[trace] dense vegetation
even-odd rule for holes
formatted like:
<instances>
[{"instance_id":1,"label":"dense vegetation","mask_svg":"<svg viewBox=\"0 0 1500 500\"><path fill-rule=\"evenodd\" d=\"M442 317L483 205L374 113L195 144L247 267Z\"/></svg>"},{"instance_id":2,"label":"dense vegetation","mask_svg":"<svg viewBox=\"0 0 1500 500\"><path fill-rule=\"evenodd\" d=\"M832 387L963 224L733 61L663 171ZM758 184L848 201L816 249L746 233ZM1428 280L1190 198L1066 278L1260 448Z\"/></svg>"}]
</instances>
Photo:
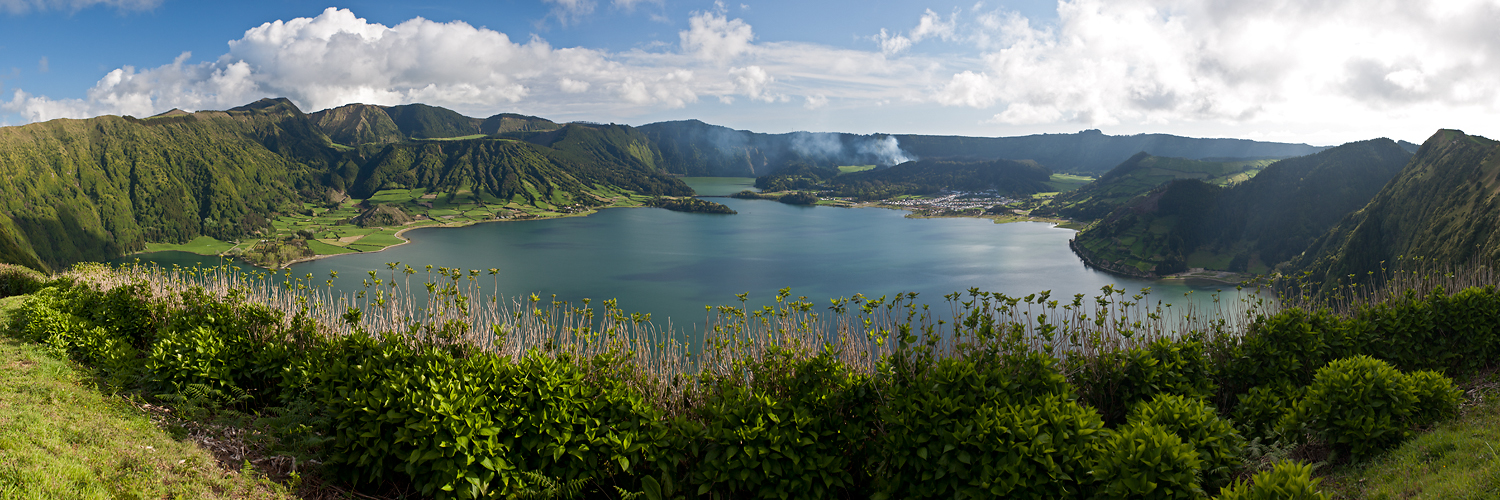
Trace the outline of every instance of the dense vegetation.
<instances>
[{"instance_id":1,"label":"dense vegetation","mask_svg":"<svg viewBox=\"0 0 1500 500\"><path fill-rule=\"evenodd\" d=\"M1055 171L1095 174L1104 172L1142 151L1158 156L1197 159L1234 158L1247 159L1284 158L1311 154L1326 148L1297 144L1273 143L1234 139L1200 139L1158 134L1110 136L1093 129L1074 134L1045 134L1016 137L981 137L823 133L760 134L690 120L649 124L640 127L661 149L666 170L682 175L758 177L771 174L796 162L825 166L879 164L887 166L902 162L886 146L897 149L907 158L963 157L989 159L1033 160Z\"/></svg>"},{"instance_id":2,"label":"dense vegetation","mask_svg":"<svg viewBox=\"0 0 1500 500\"><path fill-rule=\"evenodd\" d=\"M1098 130L1087 130L1074 134L1040 134L1027 136L986 138L976 137L903 135L896 136L903 148L920 157L959 156L1033 160L1055 171L1091 174L1105 173L1140 152L1160 157L1184 158L1196 160L1235 159L1273 159L1308 155L1326 148L1301 144L1274 143L1235 139L1211 139L1191 138L1161 134L1140 134L1128 136L1105 135Z\"/></svg>"},{"instance_id":3,"label":"dense vegetation","mask_svg":"<svg viewBox=\"0 0 1500 500\"><path fill-rule=\"evenodd\" d=\"M821 188L823 183L842 174L838 168L827 166L819 166L803 162L795 162L779 170L773 174L757 177L755 181L755 187L763 191L772 192L799 190L815 190Z\"/></svg>"},{"instance_id":4,"label":"dense vegetation","mask_svg":"<svg viewBox=\"0 0 1500 500\"><path fill-rule=\"evenodd\" d=\"M1086 221L1102 219L1115 209L1145 195L1156 188L1178 179L1197 179L1209 184L1221 186L1242 182L1253 177L1273 161L1269 160L1243 160L1221 161L1193 160L1152 156L1145 153L1139 153L1093 181L1078 189L1056 195L1050 203L1035 213Z\"/></svg>"},{"instance_id":5,"label":"dense vegetation","mask_svg":"<svg viewBox=\"0 0 1500 500\"><path fill-rule=\"evenodd\" d=\"M645 203L646 206L662 208L675 211L697 213L732 214L738 213L724 205L710 201L692 197L657 197L649 200Z\"/></svg>"},{"instance_id":6,"label":"dense vegetation","mask_svg":"<svg viewBox=\"0 0 1500 500\"><path fill-rule=\"evenodd\" d=\"M1178 324L1142 306L1146 298L1107 288L1092 302L971 292L951 295L955 315L940 323L905 298L836 300L831 312L814 315L812 303L781 293L776 306L760 312L724 305L691 360L608 302L594 310L527 302L481 314L467 307L479 273L440 268L423 283L372 282L370 292L325 306L299 300L311 278L269 288L252 278L190 270L182 274L91 268L51 279L14 269L0 270L0 289L31 294L8 331L94 366L107 384L208 407L258 411L299 457L323 462L320 474L375 490L404 484L424 496L485 499L559 489L596 495L657 497L867 497L1204 498L1266 498L1262 492L1315 490L1309 470L1248 454L1251 446L1331 452L1330 461L1357 459L1401 441L1412 429L1453 415L1461 397L1447 377L1491 368L1500 348L1500 289L1473 287L1451 295L1431 285L1339 309L1257 309ZM432 292L424 307L403 306L405 293L423 288Z\"/></svg>"},{"instance_id":7,"label":"dense vegetation","mask_svg":"<svg viewBox=\"0 0 1500 500\"><path fill-rule=\"evenodd\" d=\"M0 192L7 193L0 215L0 261L54 270L75 262L105 260L145 248L147 242L184 243L205 235L224 241L273 235L271 221L283 213L304 212L303 202L329 204L347 195L365 199L385 188L425 189L451 197L470 190L483 202L537 207L600 206L624 190L644 195L689 195L690 188L656 168L658 154L640 132L626 127L571 124L560 128L543 120L517 115L498 115L487 120L470 119L447 110L420 105L382 107L351 105L306 116L286 99L266 99L231 110L165 114L144 120L109 116L0 128ZM485 130L499 135L447 141L410 141ZM355 147L331 141L330 134Z\"/></svg>"},{"instance_id":8,"label":"dense vegetation","mask_svg":"<svg viewBox=\"0 0 1500 500\"><path fill-rule=\"evenodd\" d=\"M1051 171L1033 162L1000 160L944 159L945 158L912 161L886 168L848 174L829 179L826 184L832 195L867 200L883 199L904 195L924 195L946 190L977 192L993 190L1001 194L1024 195L1048 190Z\"/></svg>"},{"instance_id":9,"label":"dense vegetation","mask_svg":"<svg viewBox=\"0 0 1500 500\"><path fill-rule=\"evenodd\" d=\"M0 260L40 268L58 268L73 262L106 259L143 248L147 241L186 242L202 234L228 240L266 229L268 216L298 199L320 194L319 174L330 166L323 137L287 103L272 102L229 110L141 120L110 116L81 120L59 120L0 130L0 192L5 193L0 221Z\"/></svg>"},{"instance_id":10,"label":"dense vegetation","mask_svg":"<svg viewBox=\"0 0 1500 500\"><path fill-rule=\"evenodd\" d=\"M1196 267L1236 271L1264 272L1296 256L1348 214L1361 208L1406 164L1411 155L1388 138L1347 144L1312 155L1274 162L1252 178L1224 188L1191 178L1173 181L1116 207L1097 223L1078 234L1073 248L1096 265L1117 272L1146 276L1171 274ZM1118 175L1114 172L1071 197L1108 196L1109 186L1125 184L1116 180L1138 176L1144 162L1126 163ZM1085 212L1097 206L1088 200L1058 211L1062 213Z\"/></svg>"},{"instance_id":11,"label":"dense vegetation","mask_svg":"<svg viewBox=\"0 0 1500 500\"><path fill-rule=\"evenodd\" d=\"M1433 266L1464 266L1476 261L1489 262L1500 257L1500 233L1495 222L1500 215L1500 176L1500 142L1451 130L1441 130L1424 143L1408 165L1361 210L1345 217L1331 230L1312 241L1306 252L1292 261L1292 268L1307 270L1329 288L1351 280L1362 282L1383 275L1399 261L1421 259Z\"/></svg>"}]
</instances>

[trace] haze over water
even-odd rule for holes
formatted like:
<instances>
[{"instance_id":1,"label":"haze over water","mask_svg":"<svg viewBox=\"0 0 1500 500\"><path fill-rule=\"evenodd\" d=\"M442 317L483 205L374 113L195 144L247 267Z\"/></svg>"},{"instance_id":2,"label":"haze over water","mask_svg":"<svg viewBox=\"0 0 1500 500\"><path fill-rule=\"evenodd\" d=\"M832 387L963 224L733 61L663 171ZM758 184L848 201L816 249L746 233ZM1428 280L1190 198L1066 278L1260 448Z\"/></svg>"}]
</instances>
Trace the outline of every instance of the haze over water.
<instances>
[{"instance_id":1,"label":"haze over water","mask_svg":"<svg viewBox=\"0 0 1500 500\"><path fill-rule=\"evenodd\" d=\"M1077 292L1093 298L1103 286L1114 285L1135 292L1149 285L1152 299L1183 306L1189 301L1204 305L1223 284L1193 287L1122 278L1088 268L1067 248L1074 231L1040 223L996 224L989 220L968 218L908 219L905 211L871 208L801 207L768 200L712 199L740 212L736 215L683 213L654 208L611 208L586 217L488 223L459 228L421 228L403 234L412 242L377 253L343 255L290 266L293 276L314 275L320 283L333 270L341 275L334 285L348 291L358 290L369 269L388 276L386 262L398 262L420 269L427 265L466 269L500 268L499 291L504 298L535 294L575 302L616 298L624 311L648 313L660 327L670 317L675 328L703 325L706 305L737 304L736 293L749 293L751 307L770 304L778 289L790 286L793 297L806 296L822 309L833 298L862 294L877 297L917 291L920 302L943 307L945 294L976 288L1020 296L1051 289L1053 298L1068 302ZM702 195L723 195L747 188L748 179L688 179ZM492 278L483 275L484 289L493 289ZM1229 285L1224 300L1236 293Z\"/></svg>"}]
</instances>

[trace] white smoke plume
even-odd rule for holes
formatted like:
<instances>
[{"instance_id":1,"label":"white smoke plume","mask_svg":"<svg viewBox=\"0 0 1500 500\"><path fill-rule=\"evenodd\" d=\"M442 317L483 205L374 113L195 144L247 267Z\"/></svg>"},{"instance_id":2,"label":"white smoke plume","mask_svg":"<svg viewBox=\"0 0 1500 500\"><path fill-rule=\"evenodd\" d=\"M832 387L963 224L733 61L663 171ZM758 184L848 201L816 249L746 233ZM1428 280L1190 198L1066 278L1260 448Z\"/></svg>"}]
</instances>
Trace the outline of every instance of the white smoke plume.
<instances>
[{"instance_id":1,"label":"white smoke plume","mask_svg":"<svg viewBox=\"0 0 1500 500\"><path fill-rule=\"evenodd\" d=\"M860 153L872 155L876 158L879 165L895 165L915 160L912 156L900 148L898 139L893 136L885 136L879 139L871 139L857 144L856 148Z\"/></svg>"}]
</instances>

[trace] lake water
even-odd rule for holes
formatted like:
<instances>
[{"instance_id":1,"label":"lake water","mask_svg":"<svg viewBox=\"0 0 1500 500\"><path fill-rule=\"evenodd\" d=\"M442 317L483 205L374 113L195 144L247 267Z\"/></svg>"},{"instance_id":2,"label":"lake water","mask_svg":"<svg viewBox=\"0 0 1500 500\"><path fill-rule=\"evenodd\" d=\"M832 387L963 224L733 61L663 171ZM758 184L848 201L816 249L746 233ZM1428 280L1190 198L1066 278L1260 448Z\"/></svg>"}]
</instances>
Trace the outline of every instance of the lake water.
<instances>
[{"instance_id":1,"label":"lake water","mask_svg":"<svg viewBox=\"0 0 1500 500\"><path fill-rule=\"evenodd\" d=\"M712 199L740 212L736 215L680 213L656 208L611 208L586 217L487 223L460 228L421 228L403 234L412 242L377 253L343 255L290 266L294 277L310 273L322 280L335 270L341 275L335 286L356 290L369 269L384 272L389 261L420 268L427 264L465 269L500 268L499 292L508 298L536 293L570 301L616 298L624 311L649 313L659 326L669 317L678 328L704 323L704 305L738 304L734 294L749 293L751 306L767 305L778 289L790 286L793 296L807 296L817 304L859 293L872 297L917 291L920 302L941 306L944 294L976 288L1017 296L1048 290L1065 302L1076 292L1092 297L1106 284L1133 290L1152 286L1152 298L1175 304L1207 301L1222 285L1196 287L1123 278L1087 268L1066 245L1075 232L1042 223L995 224L991 220L966 218L908 219L904 210L792 206L769 200ZM702 195L723 195L749 188L750 179L690 179ZM165 263L189 263L198 257L148 254L133 256Z\"/></svg>"}]
</instances>

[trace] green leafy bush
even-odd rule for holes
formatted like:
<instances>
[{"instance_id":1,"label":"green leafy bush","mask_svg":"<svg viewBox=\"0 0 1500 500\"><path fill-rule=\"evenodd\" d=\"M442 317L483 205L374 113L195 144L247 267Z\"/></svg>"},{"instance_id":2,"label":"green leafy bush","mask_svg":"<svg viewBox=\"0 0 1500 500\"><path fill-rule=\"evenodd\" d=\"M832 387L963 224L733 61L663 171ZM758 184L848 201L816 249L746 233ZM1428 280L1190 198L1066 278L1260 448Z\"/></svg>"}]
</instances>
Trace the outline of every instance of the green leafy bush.
<instances>
[{"instance_id":1,"label":"green leafy bush","mask_svg":"<svg viewBox=\"0 0 1500 500\"><path fill-rule=\"evenodd\" d=\"M1104 431L1098 413L1073 401L1069 388L1056 378L1055 362L1044 356L1011 356L1007 362L976 363L973 359L943 358L928 369L894 378L902 382L891 388L880 415L884 428L877 442L878 449L872 475L878 498L934 498L1007 496L1017 498L1052 498L1075 495L1086 481L1089 468L1097 454Z\"/></svg>"},{"instance_id":2,"label":"green leafy bush","mask_svg":"<svg viewBox=\"0 0 1500 500\"><path fill-rule=\"evenodd\" d=\"M1094 499L1199 499L1204 495L1198 479L1202 462L1195 448L1161 425L1142 423L1130 423L1116 431L1109 439L1092 472L1095 485Z\"/></svg>"},{"instance_id":3,"label":"green leafy bush","mask_svg":"<svg viewBox=\"0 0 1500 500\"><path fill-rule=\"evenodd\" d=\"M1238 400L1234 413L1234 421L1240 425L1246 435L1253 437L1267 437L1280 432L1283 420L1292 414L1294 408L1303 395L1303 388L1294 386L1289 382L1283 381L1255 387L1245 393L1237 396Z\"/></svg>"},{"instance_id":4,"label":"green leafy bush","mask_svg":"<svg viewBox=\"0 0 1500 500\"><path fill-rule=\"evenodd\" d=\"M535 488L525 470L562 482L590 479L594 484L637 486L623 474L644 475L653 473L671 429L665 417L622 385L590 382L572 360L553 358L532 352L515 363L504 357L436 347L413 347L356 334L333 342L328 350L332 355L313 376L317 394L330 413L328 462L338 474L362 484L398 479L411 481L420 494L442 498L500 498Z\"/></svg>"},{"instance_id":5,"label":"green leafy bush","mask_svg":"<svg viewBox=\"0 0 1500 500\"><path fill-rule=\"evenodd\" d=\"M1326 311L1311 313L1297 308L1276 313L1254 323L1238 345L1223 357L1219 378L1221 386L1232 394L1240 394L1254 387L1281 382L1302 386L1310 382L1314 373L1336 355L1345 356L1359 352L1356 340L1345 338L1345 331L1338 318Z\"/></svg>"},{"instance_id":6,"label":"green leafy bush","mask_svg":"<svg viewBox=\"0 0 1500 500\"><path fill-rule=\"evenodd\" d=\"M1291 426L1321 439L1338 451L1351 453L1356 457L1363 457L1396 443L1406 437L1409 419L1417 402L1416 396L1407 382L1407 378L1387 362L1366 356L1339 359L1318 370L1304 397L1298 403L1290 420Z\"/></svg>"},{"instance_id":7,"label":"green leafy bush","mask_svg":"<svg viewBox=\"0 0 1500 500\"><path fill-rule=\"evenodd\" d=\"M1133 424L1150 424L1159 425L1179 436L1183 441L1196 449L1202 462L1200 469L1202 473L1201 486L1210 493L1229 483L1235 474L1234 467L1238 465L1246 443L1230 421L1219 417L1216 411L1203 400L1169 394L1159 394L1150 401L1136 403L1127 420Z\"/></svg>"},{"instance_id":8,"label":"green leafy bush","mask_svg":"<svg viewBox=\"0 0 1500 500\"><path fill-rule=\"evenodd\" d=\"M0 264L0 297L6 297L33 293L43 287L47 281L47 276L41 272L22 266L11 264Z\"/></svg>"},{"instance_id":9,"label":"green leafy bush","mask_svg":"<svg viewBox=\"0 0 1500 500\"><path fill-rule=\"evenodd\" d=\"M772 348L764 359L724 378L710 378L710 395L701 411L703 452L692 480L699 495L714 491L749 495L758 498L824 498L848 495L858 482L866 482L856 454L868 432L865 422L874 410L866 379L853 376L829 351L799 362L789 351Z\"/></svg>"},{"instance_id":10,"label":"green leafy bush","mask_svg":"<svg viewBox=\"0 0 1500 500\"><path fill-rule=\"evenodd\" d=\"M1497 333L1497 326L1500 322L1500 298L1492 287L1467 289L1448 296L1440 286L1424 296L1418 296L1414 290L1385 302L1361 308L1351 322L1370 332L1371 343L1364 352L1388 361L1403 370L1426 369L1471 372L1484 367L1500 347L1500 337Z\"/></svg>"},{"instance_id":11,"label":"green leafy bush","mask_svg":"<svg viewBox=\"0 0 1500 500\"><path fill-rule=\"evenodd\" d=\"M1148 400L1158 394L1173 394L1205 399L1215 393L1214 368L1204 350L1203 342L1196 339L1174 339L1162 338L1143 346L1120 352L1101 353L1092 359L1073 358L1074 371L1081 374L1082 399L1099 410L1106 422L1113 424L1121 422L1135 402Z\"/></svg>"},{"instance_id":12,"label":"green leafy bush","mask_svg":"<svg viewBox=\"0 0 1500 500\"><path fill-rule=\"evenodd\" d=\"M1455 387L1452 380L1434 371L1423 370L1406 374L1407 382L1416 399L1415 407L1410 419L1414 425L1428 425L1457 415L1459 406L1463 399L1463 391Z\"/></svg>"},{"instance_id":13,"label":"green leafy bush","mask_svg":"<svg viewBox=\"0 0 1500 500\"><path fill-rule=\"evenodd\" d=\"M1255 474L1248 483L1238 481L1223 489L1216 500L1330 500L1330 496L1316 490L1320 480L1311 477L1313 466L1294 462L1284 461L1274 465L1272 469Z\"/></svg>"}]
</instances>

